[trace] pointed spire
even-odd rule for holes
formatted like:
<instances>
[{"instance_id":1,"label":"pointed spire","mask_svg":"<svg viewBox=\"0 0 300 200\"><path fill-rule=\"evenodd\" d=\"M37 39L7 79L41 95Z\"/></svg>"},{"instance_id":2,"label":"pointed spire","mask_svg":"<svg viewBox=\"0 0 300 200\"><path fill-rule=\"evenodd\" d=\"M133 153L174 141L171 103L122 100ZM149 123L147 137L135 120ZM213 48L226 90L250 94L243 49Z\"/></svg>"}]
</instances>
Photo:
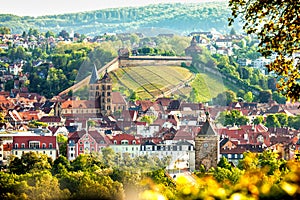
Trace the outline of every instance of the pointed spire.
<instances>
[{"instance_id":1,"label":"pointed spire","mask_svg":"<svg viewBox=\"0 0 300 200\"><path fill-rule=\"evenodd\" d=\"M105 73L101 79L102 82L106 82L111 80L111 79L108 73L108 71L106 68Z\"/></svg>"},{"instance_id":2,"label":"pointed spire","mask_svg":"<svg viewBox=\"0 0 300 200\"><path fill-rule=\"evenodd\" d=\"M97 82L99 79L97 71L96 65L94 64L93 72L92 73L89 84L93 84Z\"/></svg>"}]
</instances>

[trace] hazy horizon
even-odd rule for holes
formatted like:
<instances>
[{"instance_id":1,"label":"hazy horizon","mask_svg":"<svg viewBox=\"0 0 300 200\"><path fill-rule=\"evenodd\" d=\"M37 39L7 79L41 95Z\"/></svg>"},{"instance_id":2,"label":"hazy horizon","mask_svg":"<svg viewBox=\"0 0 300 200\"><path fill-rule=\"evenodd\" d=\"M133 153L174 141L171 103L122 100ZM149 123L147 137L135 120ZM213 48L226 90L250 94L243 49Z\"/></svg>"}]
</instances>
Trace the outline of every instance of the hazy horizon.
<instances>
[{"instance_id":1,"label":"hazy horizon","mask_svg":"<svg viewBox=\"0 0 300 200\"><path fill-rule=\"evenodd\" d=\"M99 10L108 8L129 7L133 7L144 6L152 4L167 3L191 3L212 2L216 2L227 1L225 0L154 0L151 1L147 0L51 0L47 1L35 0L12 0L8 1L0 0L1 4L0 11L1 14L12 14L20 16L34 16L34 17L46 15L53 15L69 13L84 12L88 11Z\"/></svg>"}]
</instances>

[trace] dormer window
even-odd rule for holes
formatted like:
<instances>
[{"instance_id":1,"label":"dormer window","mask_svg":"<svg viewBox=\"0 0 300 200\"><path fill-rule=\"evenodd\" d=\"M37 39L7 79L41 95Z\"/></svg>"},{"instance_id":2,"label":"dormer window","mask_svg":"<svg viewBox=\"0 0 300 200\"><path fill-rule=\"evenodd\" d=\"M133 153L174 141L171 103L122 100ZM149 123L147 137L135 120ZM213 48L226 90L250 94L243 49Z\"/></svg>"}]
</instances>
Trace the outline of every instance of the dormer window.
<instances>
[{"instance_id":1,"label":"dormer window","mask_svg":"<svg viewBox=\"0 0 300 200\"><path fill-rule=\"evenodd\" d=\"M114 140L114 144L117 144L117 142L118 141Z\"/></svg>"},{"instance_id":2,"label":"dormer window","mask_svg":"<svg viewBox=\"0 0 300 200\"><path fill-rule=\"evenodd\" d=\"M40 146L40 142L38 141L30 141L29 144L29 148L32 149L39 149L40 148L39 144Z\"/></svg>"},{"instance_id":3,"label":"dormer window","mask_svg":"<svg viewBox=\"0 0 300 200\"><path fill-rule=\"evenodd\" d=\"M264 141L264 137L261 135L260 134L257 138L257 142L263 143Z\"/></svg>"},{"instance_id":4,"label":"dormer window","mask_svg":"<svg viewBox=\"0 0 300 200\"><path fill-rule=\"evenodd\" d=\"M133 139L132 144L136 144L136 141L134 140Z\"/></svg>"},{"instance_id":5,"label":"dormer window","mask_svg":"<svg viewBox=\"0 0 300 200\"><path fill-rule=\"evenodd\" d=\"M127 145L125 144L128 144L128 140L123 140L122 139L121 144Z\"/></svg>"}]
</instances>

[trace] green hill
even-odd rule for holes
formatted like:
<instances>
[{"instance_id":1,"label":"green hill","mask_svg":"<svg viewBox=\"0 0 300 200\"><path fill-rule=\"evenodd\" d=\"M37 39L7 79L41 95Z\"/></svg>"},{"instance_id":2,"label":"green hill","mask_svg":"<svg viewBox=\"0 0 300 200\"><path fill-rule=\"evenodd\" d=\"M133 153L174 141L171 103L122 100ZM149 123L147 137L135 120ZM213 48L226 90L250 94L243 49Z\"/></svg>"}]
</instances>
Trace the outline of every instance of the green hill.
<instances>
[{"instance_id":1,"label":"green hill","mask_svg":"<svg viewBox=\"0 0 300 200\"><path fill-rule=\"evenodd\" d=\"M230 30L227 19L230 15L230 10L227 5L227 2L202 2L204 3L190 4L175 3L173 4L160 4L138 7L116 8L85 12L56 15L51 15L36 17L25 16L23 17L5 14L0 14L0 26L10 27L13 33L22 33L22 31L28 31L30 27L36 29L42 32L52 31L55 33L65 30L69 32L73 31L76 33L84 34L93 36L108 33L137 32L141 32L148 36L152 36L161 33L166 33L187 34L193 31L207 31L216 30L222 33L228 33ZM234 24L236 30L240 30L240 26Z\"/></svg>"},{"instance_id":2,"label":"green hill","mask_svg":"<svg viewBox=\"0 0 300 200\"><path fill-rule=\"evenodd\" d=\"M116 91L120 91L129 97L133 91L142 99L149 99L153 100L161 96L175 96L188 100L193 87L199 92L200 96L198 99L201 102L205 102L210 101L211 98L216 97L220 93L228 89L235 91L238 89L224 82L218 77L214 75L201 73L195 74L189 71L187 68L170 66L141 66L139 67L131 67L119 68L118 70L111 72L113 80L114 90Z\"/></svg>"}]
</instances>

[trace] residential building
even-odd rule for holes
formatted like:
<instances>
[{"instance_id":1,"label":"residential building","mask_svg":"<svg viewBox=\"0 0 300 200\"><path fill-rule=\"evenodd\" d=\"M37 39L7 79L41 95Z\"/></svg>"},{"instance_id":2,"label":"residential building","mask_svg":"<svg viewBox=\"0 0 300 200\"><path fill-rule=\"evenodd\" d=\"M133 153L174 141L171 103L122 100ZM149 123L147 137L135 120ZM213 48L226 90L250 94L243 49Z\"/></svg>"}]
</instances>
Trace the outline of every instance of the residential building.
<instances>
[{"instance_id":1,"label":"residential building","mask_svg":"<svg viewBox=\"0 0 300 200\"><path fill-rule=\"evenodd\" d=\"M115 151L113 152L119 153L123 158L124 154L128 154L133 158L137 156L139 156L140 148L140 138L133 135L127 134L117 134L117 135L110 137L111 144L109 146Z\"/></svg>"},{"instance_id":2,"label":"residential building","mask_svg":"<svg viewBox=\"0 0 300 200\"><path fill-rule=\"evenodd\" d=\"M56 136L34 136L25 135L21 136L13 136L13 140L12 155L13 155L20 158L24 153L32 152L41 153L46 155L50 157L54 160L57 158L58 154L58 150L57 145Z\"/></svg>"}]
</instances>

